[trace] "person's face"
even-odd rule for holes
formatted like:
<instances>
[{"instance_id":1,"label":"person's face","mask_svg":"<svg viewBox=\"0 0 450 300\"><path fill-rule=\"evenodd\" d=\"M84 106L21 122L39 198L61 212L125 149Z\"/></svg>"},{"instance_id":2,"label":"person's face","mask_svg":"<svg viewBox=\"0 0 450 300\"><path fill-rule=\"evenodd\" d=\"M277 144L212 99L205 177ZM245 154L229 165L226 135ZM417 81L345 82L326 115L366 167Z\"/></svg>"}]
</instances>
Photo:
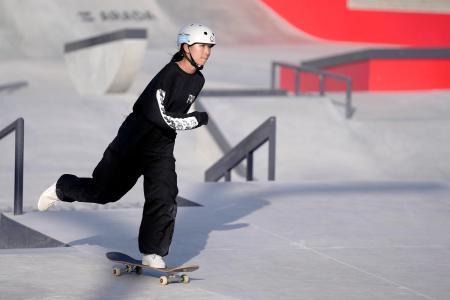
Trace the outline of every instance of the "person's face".
<instances>
[{"instance_id":1,"label":"person's face","mask_svg":"<svg viewBox=\"0 0 450 300\"><path fill-rule=\"evenodd\" d=\"M213 45L209 44L196 43L189 47L186 47L187 52L190 53L191 56L197 64L201 65L205 65L211 53L211 49Z\"/></svg>"}]
</instances>

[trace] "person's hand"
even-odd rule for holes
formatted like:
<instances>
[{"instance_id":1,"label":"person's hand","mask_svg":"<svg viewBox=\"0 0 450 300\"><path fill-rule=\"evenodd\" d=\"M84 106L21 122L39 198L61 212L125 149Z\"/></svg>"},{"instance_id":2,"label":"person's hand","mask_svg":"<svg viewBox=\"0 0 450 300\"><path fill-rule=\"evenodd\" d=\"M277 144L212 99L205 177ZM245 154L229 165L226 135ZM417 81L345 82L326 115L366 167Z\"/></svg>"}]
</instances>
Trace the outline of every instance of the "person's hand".
<instances>
[{"instance_id":1,"label":"person's hand","mask_svg":"<svg viewBox=\"0 0 450 300\"><path fill-rule=\"evenodd\" d=\"M199 126L206 125L208 124L208 120L209 118L207 113L205 112L196 112L195 115L196 118L199 123Z\"/></svg>"}]
</instances>

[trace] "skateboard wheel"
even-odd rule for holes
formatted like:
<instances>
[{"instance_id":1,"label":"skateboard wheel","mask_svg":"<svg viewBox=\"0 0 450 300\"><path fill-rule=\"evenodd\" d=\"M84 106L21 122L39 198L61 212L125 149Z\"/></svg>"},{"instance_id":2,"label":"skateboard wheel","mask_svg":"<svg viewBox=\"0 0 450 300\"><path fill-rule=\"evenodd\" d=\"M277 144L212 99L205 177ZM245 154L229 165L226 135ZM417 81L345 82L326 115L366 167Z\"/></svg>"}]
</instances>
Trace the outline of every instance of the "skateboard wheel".
<instances>
[{"instance_id":1,"label":"skateboard wheel","mask_svg":"<svg viewBox=\"0 0 450 300\"><path fill-rule=\"evenodd\" d=\"M120 276L121 274L121 269L118 267L114 267L112 271L114 272L112 272L114 276Z\"/></svg>"},{"instance_id":2,"label":"skateboard wheel","mask_svg":"<svg viewBox=\"0 0 450 300\"><path fill-rule=\"evenodd\" d=\"M140 275L144 272L143 271L142 267L137 266L135 269L135 272L139 275Z\"/></svg>"},{"instance_id":3,"label":"skateboard wheel","mask_svg":"<svg viewBox=\"0 0 450 300\"><path fill-rule=\"evenodd\" d=\"M190 279L188 275L182 274L184 275L181 275L182 282L186 284L190 282Z\"/></svg>"},{"instance_id":4,"label":"skateboard wheel","mask_svg":"<svg viewBox=\"0 0 450 300\"><path fill-rule=\"evenodd\" d=\"M160 280L161 285L167 285L168 283L168 277L166 276L162 276L161 275Z\"/></svg>"}]
</instances>

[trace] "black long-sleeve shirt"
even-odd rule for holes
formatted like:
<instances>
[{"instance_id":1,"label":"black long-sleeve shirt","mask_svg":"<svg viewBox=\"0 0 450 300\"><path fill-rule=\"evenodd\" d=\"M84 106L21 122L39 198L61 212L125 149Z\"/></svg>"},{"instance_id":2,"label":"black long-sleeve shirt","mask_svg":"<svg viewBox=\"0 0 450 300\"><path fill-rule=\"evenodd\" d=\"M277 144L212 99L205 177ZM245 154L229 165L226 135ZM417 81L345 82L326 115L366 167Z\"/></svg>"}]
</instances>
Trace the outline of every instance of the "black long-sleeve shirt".
<instances>
[{"instance_id":1,"label":"black long-sleeve shirt","mask_svg":"<svg viewBox=\"0 0 450 300\"><path fill-rule=\"evenodd\" d=\"M199 123L194 113L187 114L191 105L201 90L205 81L203 75L198 71L193 74L185 73L175 62L171 62L164 67L153 79L148 85L138 99L133 107L133 111L141 114L150 121L160 127L165 129L182 130L192 129L198 127Z\"/></svg>"},{"instance_id":2,"label":"black long-sleeve shirt","mask_svg":"<svg viewBox=\"0 0 450 300\"><path fill-rule=\"evenodd\" d=\"M122 155L134 154L136 149L161 155L172 155L174 142L176 135L176 130L187 130L196 128L202 124L197 112L187 113L204 85L205 80L202 74L198 71L193 74L186 73L174 62L170 62L153 78L136 101L133 107L133 111L122 124L116 137L110 145L112 149Z\"/></svg>"}]
</instances>

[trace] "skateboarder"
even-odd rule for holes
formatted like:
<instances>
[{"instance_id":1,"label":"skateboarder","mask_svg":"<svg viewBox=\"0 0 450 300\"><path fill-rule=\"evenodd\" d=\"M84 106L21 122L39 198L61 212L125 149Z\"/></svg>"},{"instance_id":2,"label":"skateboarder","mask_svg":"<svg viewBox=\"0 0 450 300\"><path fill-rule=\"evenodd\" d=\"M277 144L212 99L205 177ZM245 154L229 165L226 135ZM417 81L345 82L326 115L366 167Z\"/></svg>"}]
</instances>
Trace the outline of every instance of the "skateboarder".
<instances>
[{"instance_id":1,"label":"skateboarder","mask_svg":"<svg viewBox=\"0 0 450 300\"><path fill-rule=\"evenodd\" d=\"M83 202L104 204L117 201L132 188L140 176L144 175L144 191L145 201L139 233L139 250L143 254L142 264L164 269L165 263L162 257L167 255L172 238L177 210L176 197L178 193L175 160L173 153L176 135L176 130L190 130L209 123L207 112L198 112L186 113L202 89L205 79L200 71L206 63L215 44L215 36L211 29L201 24L189 24L179 31L177 41L179 51L173 56L171 60L150 82L136 101L131 112L119 128L117 135L105 150L103 157L94 170L91 178L82 178L69 174L64 174L39 197L38 210L45 211L59 201L70 202Z\"/></svg>"}]
</instances>

